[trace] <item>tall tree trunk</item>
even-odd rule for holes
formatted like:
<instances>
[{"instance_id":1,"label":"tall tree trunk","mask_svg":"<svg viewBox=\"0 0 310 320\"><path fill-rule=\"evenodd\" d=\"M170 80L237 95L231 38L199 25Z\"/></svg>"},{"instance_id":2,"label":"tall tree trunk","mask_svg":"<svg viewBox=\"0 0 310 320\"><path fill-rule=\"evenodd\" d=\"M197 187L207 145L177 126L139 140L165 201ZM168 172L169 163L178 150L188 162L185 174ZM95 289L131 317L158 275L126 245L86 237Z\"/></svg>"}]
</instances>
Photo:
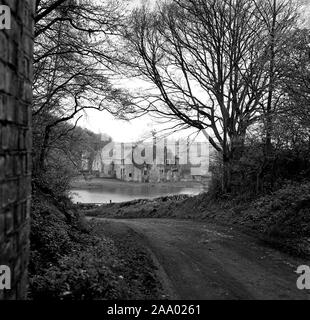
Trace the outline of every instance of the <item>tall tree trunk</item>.
<instances>
[{"instance_id":1,"label":"tall tree trunk","mask_svg":"<svg viewBox=\"0 0 310 320\"><path fill-rule=\"evenodd\" d=\"M230 143L223 147L222 164L223 162L222 185L222 193L229 193L233 192L233 185L239 187L233 179L234 169L239 162L244 152L245 140L245 136L246 132L244 130L241 134L236 136L229 139Z\"/></svg>"},{"instance_id":2,"label":"tall tree trunk","mask_svg":"<svg viewBox=\"0 0 310 320\"><path fill-rule=\"evenodd\" d=\"M272 23L270 33L270 44L269 53L270 57L269 74L269 79L268 96L266 110L266 137L265 150L266 158L269 159L272 153L272 141L273 121L273 117L272 112L273 114L272 106L274 90L274 86L275 60L275 45L277 14L277 0L273 0L272 17Z\"/></svg>"},{"instance_id":3,"label":"tall tree trunk","mask_svg":"<svg viewBox=\"0 0 310 320\"><path fill-rule=\"evenodd\" d=\"M222 184L222 190L223 194L227 194L231 193L232 190L231 185L231 175L232 171L231 160L227 155L223 154L223 165Z\"/></svg>"}]
</instances>

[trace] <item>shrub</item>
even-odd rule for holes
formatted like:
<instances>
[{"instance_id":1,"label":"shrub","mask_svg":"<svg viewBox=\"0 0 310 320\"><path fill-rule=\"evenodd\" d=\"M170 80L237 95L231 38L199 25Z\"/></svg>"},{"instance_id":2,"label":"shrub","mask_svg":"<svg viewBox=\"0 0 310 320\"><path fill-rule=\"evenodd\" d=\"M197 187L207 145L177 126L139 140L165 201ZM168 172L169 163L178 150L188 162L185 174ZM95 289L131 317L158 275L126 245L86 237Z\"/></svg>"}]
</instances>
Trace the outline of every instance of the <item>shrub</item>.
<instances>
[{"instance_id":1,"label":"shrub","mask_svg":"<svg viewBox=\"0 0 310 320\"><path fill-rule=\"evenodd\" d=\"M310 237L310 182L301 184L295 183L289 183L285 186L272 194L259 198L254 204L255 211L252 217L257 225L263 232L272 236L281 237L297 238L300 237Z\"/></svg>"},{"instance_id":2,"label":"shrub","mask_svg":"<svg viewBox=\"0 0 310 320\"><path fill-rule=\"evenodd\" d=\"M117 277L115 272L112 272L111 265L112 259L106 255L106 250L102 246L96 247L92 247L88 245L86 250L73 252L69 255L64 256L60 258L57 264L54 264L44 270L44 273L35 275L31 278L32 298L37 299L42 299L57 300L61 299L80 300L109 299L118 299L125 298L125 285L121 278Z\"/></svg>"},{"instance_id":3,"label":"shrub","mask_svg":"<svg viewBox=\"0 0 310 320\"><path fill-rule=\"evenodd\" d=\"M126 286L118 276L118 271L121 267L119 260L117 259L113 242L102 237L98 237L75 209L67 198L65 202L63 197L59 198L54 195L45 195L37 189L33 193L32 212L31 246L29 270L30 286L30 292L29 297L33 299L118 299L125 298ZM64 209L71 212L68 220L68 212L63 212Z\"/></svg>"}]
</instances>

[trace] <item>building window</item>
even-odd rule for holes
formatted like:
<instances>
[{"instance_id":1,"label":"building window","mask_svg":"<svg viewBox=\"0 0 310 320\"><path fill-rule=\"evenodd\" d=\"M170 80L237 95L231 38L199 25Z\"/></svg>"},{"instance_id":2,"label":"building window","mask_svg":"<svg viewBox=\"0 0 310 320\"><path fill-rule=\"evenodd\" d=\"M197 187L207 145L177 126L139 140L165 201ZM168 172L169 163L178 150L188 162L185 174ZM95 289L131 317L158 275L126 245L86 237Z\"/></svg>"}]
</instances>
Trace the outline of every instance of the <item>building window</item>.
<instances>
[{"instance_id":1,"label":"building window","mask_svg":"<svg viewBox=\"0 0 310 320\"><path fill-rule=\"evenodd\" d=\"M132 178L132 173L129 173L129 177Z\"/></svg>"}]
</instances>

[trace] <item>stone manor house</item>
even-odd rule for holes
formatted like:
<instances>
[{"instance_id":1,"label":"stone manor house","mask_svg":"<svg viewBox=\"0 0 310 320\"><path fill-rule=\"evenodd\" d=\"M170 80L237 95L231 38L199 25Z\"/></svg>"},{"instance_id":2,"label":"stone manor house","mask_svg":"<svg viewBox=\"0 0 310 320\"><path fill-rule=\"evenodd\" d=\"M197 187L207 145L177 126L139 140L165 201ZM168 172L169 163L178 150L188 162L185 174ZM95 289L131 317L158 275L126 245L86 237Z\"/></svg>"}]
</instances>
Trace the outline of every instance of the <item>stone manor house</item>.
<instances>
[{"instance_id":1,"label":"stone manor house","mask_svg":"<svg viewBox=\"0 0 310 320\"><path fill-rule=\"evenodd\" d=\"M158 182L189 181L202 181L210 178L209 166L210 152L210 147L209 142L204 142L176 141L164 139L159 140L154 137L152 142L144 143L118 143L112 142L97 152L91 160L89 152L82 155L82 173L102 178L112 178L130 182L150 182L154 183Z\"/></svg>"}]
</instances>

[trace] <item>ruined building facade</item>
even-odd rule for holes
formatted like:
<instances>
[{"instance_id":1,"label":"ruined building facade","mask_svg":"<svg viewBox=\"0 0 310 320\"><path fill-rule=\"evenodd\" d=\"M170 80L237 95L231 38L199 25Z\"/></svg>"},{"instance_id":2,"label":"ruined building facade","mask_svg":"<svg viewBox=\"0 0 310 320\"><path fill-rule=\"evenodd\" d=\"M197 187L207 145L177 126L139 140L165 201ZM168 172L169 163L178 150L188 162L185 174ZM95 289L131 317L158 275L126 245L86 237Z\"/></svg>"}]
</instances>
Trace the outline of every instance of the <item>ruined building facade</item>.
<instances>
[{"instance_id":1,"label":"ruined building facade","mask_svg":"<svg viewBox=\"0 0 310 320\"><path fill-rule=\"evenodd\" d=\"M170 182L196 180L201 180L209 178L210 174L209 169L210 153L210 147L208 142L192 143L188 141L179 141L157 140L154 138L152 142L135 144L127 143L111 143L101 150L96 153L94 159L90 159L88 154L83 154L82 165L82 171L101 178L113 178L130 182Z\"/></svg>"}]
</instances>

